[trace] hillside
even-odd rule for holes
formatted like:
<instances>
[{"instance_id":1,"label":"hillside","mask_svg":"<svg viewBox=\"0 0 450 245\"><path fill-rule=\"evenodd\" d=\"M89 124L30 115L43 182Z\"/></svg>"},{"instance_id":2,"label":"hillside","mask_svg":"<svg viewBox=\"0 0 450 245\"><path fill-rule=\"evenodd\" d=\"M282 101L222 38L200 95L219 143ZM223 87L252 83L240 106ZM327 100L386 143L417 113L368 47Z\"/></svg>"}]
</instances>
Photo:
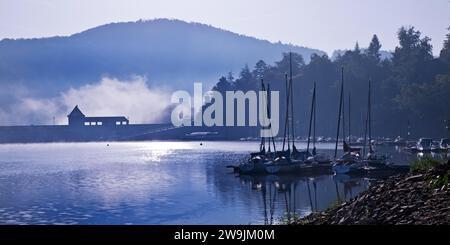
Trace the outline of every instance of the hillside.
<instances>
[{"instance_id":1,"label":"hillside","mask_svg":"<svg viewBox=\"0 0 450 245\"><path fill-rule=\"evenodd\" d=\"M282 52L292 51L303 55L307 63L312 53L324 53L321 51L302 47L271 42L241 35L203 24L185 22L177 20L159 19L156 20L109 24L97 27L66 37L57 37L33 39L21 39L17 40L5 39L0 42L0 84L12 83L34 88L35 92L50 94L90 82L97 81L104 75L120 78L125 78L135 75L145 75L152 82L174 88L187 88L192 87L192 82L197 81L212 84L223 74L233 70L236 75L245 64L252 66L260 59L270 63L280 59ZM40 89L43 85L47 85L44 91Z\"/></svg>"}]
</instances>

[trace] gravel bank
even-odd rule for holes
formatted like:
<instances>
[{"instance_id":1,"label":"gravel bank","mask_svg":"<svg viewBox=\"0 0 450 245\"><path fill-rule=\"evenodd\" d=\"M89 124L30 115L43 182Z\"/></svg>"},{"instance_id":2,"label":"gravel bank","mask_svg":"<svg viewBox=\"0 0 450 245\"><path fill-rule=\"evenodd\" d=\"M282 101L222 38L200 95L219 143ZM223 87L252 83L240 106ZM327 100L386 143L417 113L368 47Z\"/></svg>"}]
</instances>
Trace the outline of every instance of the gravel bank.
<instances>
[{"instance_id":1,"label":"gravel bank","mask_svg":"<svg viewBox=\"0 0 450 245\"><path fill-rule=\"evenodd\" d=\"M385 180L377 182L366 191L349 201L338 206L319 213L315 213L297 221L297 224L408 224L450 224L450 188L448 183L448 179L450 172L450 160L449 163L440 165L428 171L420 171L391 177Z\"/></svg>"}]
</instances>

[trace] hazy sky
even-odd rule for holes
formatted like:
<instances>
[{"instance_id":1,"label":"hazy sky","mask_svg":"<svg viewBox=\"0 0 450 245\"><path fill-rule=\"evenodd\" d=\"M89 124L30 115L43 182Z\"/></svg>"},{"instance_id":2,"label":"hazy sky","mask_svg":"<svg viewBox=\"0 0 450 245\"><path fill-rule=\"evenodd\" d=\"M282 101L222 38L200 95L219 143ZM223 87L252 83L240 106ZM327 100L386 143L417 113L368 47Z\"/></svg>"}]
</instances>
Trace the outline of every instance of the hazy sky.
<instances>
[{"instance_id":1,"label":"hazy sky","mask_svg":"<svg viewBox=\"0 0 450 245\"><path fill-rule=\"evenodd\" d=\"M330 53L335 49L352 48L357 40L361 47L365 47L374 33L378 34L384 49L391 50L397 45L396 32L401 25L412 25L431 38L435 54L438 54L450 23L450 0L146 0L0 0L0 38L38 37L73 34L105 23L158 18L173 18L204 23L239 33L273 41L281 41L321 49Z\"/></svg>"}]
</instances>

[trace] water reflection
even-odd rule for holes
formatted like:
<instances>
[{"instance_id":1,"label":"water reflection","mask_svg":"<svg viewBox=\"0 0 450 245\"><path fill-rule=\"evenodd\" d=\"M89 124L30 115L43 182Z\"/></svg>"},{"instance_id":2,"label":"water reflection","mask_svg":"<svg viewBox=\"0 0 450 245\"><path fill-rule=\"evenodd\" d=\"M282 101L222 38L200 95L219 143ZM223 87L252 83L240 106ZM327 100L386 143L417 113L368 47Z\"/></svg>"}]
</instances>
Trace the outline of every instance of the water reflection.
<instances>
[{"instance_id":1,"label":"water reflection","mask_svg":"<svg viewBox=\"0 0 450 245\"><path fill-rule=\"evenodd\" d=\"M311 213L323 210L331 205L336 204L351 199L358 193L367 189L369 183L369 179L363 178L353 178L344 175L338 176L328 175L324 175L305 177L280 175L280 176L273 175L259 176L240 175L240 179L244 186L255 192L260 193L260 197L263 203L262 211L264 219L264 224L272 224L280 222L281 220L289 222L298 217L303 217Z\"/></svg>"},{"instance_id":2,"label":"water reflection","mask_svg":"<svg viewBox=\"0 0 450 245\"><path fill-rule=\"evenodd\" d=\"M356 196L370 185L372 178L326 175L312 176L236 176L225 166L237 163L255 149L255 142L203 142L203 146L196 142L113 142L108 145L104 143L73 143L10 145L0 145L0 224L270 224L319 211ZM378 151L390 153L395 164L408 164L419 156L405 153L400 149L379 147ZM319 144L322 152L333 153L333 144ZM306 147L299 144L300 149Z\"/></svg>"}]
</instances>

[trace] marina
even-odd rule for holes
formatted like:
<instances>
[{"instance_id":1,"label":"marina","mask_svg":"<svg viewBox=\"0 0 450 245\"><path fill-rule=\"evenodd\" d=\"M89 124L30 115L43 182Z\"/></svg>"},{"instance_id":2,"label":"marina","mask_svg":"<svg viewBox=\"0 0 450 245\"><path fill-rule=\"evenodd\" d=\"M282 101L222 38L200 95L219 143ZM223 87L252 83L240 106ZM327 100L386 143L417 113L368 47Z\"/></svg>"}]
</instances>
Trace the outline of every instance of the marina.
<instances>
[{"instance_id":1,"label":"marina","mask_svg":"<svg viewBox=\"0 0 450 245\"><path fill-rule=\"evenodd\" d=\"M346 132L344 98L344 67L341 68L341 80L338 112L334 153L333 161L327 154L318 154L316 147L316 82L314 85L312 94L307 145L305 151L298 150L295 144L296 140L294 122L295 122L293 97L292 54L289 52L289 80L287 72L285 76L286 110L284 116L284 131L281 151L277 151L277 144L272 133L267 136L262 135L258 152L250 153L249 157L237 165L228 165L235 173L251 175L256 174L293 174L308 175L332 173L337 174L356 174L360 175L387 174L393 174L407 172L408 168L398 166L388 161L387 154L375 152L372 134L371 80L368 84L367 109L363 141L361 147L354 147L350 146L352 138L350 133L351 129L350 105L351 96L348 97L348 136ZM428 138L421 138L417 143L417 147L412 152L431 152L433 140ZM268 108L262 111L268 115L269 124L264 129L271 132L271 112L269 105L271 100L269 95L262 105ZM342 127L342 157L337 156L340 140L341 125ZM266 86L261 78L261 92L266 92ZM445 146L438 148L446 150L447 144L443 138L440 144ZM267 92L270 92L270 84L267 84ZM310 152L310 144L312 140L312 152Z\"/></svg>"}]
</instances>

